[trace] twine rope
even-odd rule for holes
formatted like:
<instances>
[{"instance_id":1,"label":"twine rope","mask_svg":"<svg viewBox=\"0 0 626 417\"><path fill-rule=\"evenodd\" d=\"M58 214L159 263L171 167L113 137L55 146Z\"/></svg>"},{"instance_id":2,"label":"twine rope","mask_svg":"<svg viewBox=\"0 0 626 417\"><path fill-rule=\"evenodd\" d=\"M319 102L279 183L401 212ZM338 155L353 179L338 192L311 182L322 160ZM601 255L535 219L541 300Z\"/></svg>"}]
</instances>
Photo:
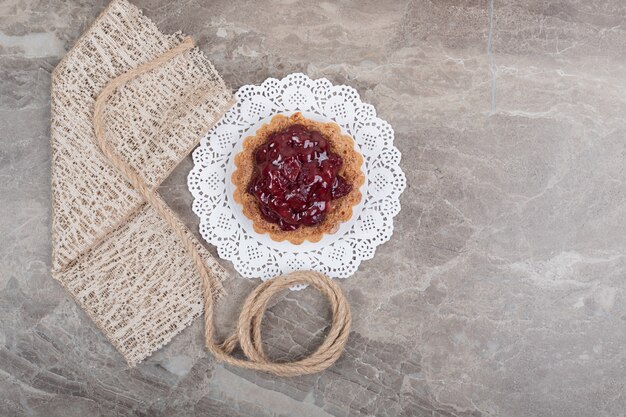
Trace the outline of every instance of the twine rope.
<instances>
[{"instance_id":1,"label":"twine rope","mask_svg":"<svg viewBox=\"0 0 626 417\"><path fill-rule=\"evenodd\" d=\"M204 309L204 324L206 348L212 353L217 360L242 368L267 372L280 376L295 376L320 372L333 364L342 353L348 338L351 324L351 315L349 305L338 285L323 274L312 271L298 271L276 277L261 284L254 289L244 302L234 333L221 343L215 342L214 311L216 296L221 290L220 284L215 280L201 256L196 245L180 221L154 189L122 158L117 153L106 140L105 110L108 100L117 89L132 79L154 69L195 46L193 38L187 37L178 45L153 60L128 71L110 81L102 90L95 102L93 122L96 141L105 158L115 167L156 211L178 236L186 250L192 258L201 278ZM324 341L309 357L293 362L274 362L265 354L262 343L261 324L269 300L278 293L297 284L309 284L322 293L330 303L332 315L331 327ZM232 356L233 351L239 345L247 359L242 359Z\"/></svg>"}]
</instances>

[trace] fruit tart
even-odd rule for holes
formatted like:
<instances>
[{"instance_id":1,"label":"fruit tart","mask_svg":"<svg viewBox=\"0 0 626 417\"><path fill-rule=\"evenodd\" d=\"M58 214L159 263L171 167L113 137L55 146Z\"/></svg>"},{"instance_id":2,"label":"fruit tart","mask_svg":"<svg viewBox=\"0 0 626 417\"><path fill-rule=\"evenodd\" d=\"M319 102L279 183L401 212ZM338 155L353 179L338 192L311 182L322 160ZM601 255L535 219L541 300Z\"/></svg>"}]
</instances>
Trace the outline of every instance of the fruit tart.
<instances>
[{"instance_id":1,"label":"fruit tart","mask_svg":"<svg viewBox=\"0 0 626 417\"><path fill-rule=\"evenodd\" d=\"M289 116L277 115L257 130L255 135L245 138L242 151L234 157L235 169L231 177L234 187L234 200L243 206L243 214L251 220L256 233L267 234L275 241L288 241L293 244L300 244L305 241L318 242L326 234L336 233L341 223L351 219L353 207L359 203L362 197L359 189L365 180L362 170L363 158L356 149L352 137L342 134L339 126L334 123L325 123L307 119L299 112Z\"/></svg>"}]
</instances>

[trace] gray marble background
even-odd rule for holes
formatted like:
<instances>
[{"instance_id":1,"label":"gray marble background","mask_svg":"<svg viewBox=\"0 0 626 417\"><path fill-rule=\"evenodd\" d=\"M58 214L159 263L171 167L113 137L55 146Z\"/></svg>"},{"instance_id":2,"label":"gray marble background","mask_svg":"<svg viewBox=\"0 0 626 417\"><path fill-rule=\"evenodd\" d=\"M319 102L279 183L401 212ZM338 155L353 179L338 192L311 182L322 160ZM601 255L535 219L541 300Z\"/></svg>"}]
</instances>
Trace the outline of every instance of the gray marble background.
<instances>
[{"instance_id":1,"label":"gray marble background","mask_svg":"<svg viewBox=\"0 0 626 417\"><path fill-rule=\"evenodd\" d=\"M306 2L294 0L279 1L135 0L163 31L183 30L194 36L232 88L297 71L351 85L393 125L408 181L394 235L356 275L342 282L356 318L347 351L336 365L320 375L283 379L220 365L204 352L200 320L142 365L132 370L50 275L50 199L49 94L51 70L105 4L107 0L0 0L0 416L349 416L626 416L626 5L622 0L590 1L492 0ZM295 358L321 339L328 314L324 301L313 291L289 294L271 308L266 325L267 343L274 358ZM197 228L184 178L192 164L188 158L162 187L162 193L192 228ZM258 283L238 278L233 271L227 304L221 307L219 325L225 334L232 326L240 300Z\"/></svg>"}]
</instances>

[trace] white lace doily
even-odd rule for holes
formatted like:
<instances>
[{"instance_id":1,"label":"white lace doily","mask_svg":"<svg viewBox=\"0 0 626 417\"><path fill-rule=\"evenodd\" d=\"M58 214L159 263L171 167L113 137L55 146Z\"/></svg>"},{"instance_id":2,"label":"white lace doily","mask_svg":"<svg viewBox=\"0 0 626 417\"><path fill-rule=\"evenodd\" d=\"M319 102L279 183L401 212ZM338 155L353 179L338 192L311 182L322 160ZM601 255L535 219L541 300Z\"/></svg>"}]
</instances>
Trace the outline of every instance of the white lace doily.
<instances>
[{"instance_id":1,"label":"white lace doily","mask_svg":"<svg viewBox=\"0 0 626 417\"><path fill-rule=\"evenodd\" d=\"M373 106L363 103L355 89L348 86L334 86L325 78L313 80L301 73L293 73L280 80L269 78L259 86L247 85L240 88L235 95L237 102L202 140L193 153L194 167L188 175L188 186L194 198L193 211L200 217L200 233L210 243L217 247L219 256L232 262L242 276L267 279L282 273L305 269L317 270L332 277L347 277L356 272L361 261L373 257L376 247L390 238L393 231L393 218L400 210L399 197L406 185L406 179L399 165L401 154L393 144L394 134L390 125L376 116ZM351 221L343 224L337 233L325 236L320 242L295 245L285 242L273 242L268 236L255 233L250 222L242 213L240 206L233 201L230 175L233 170L233 156L241 150L242 140L278 113L289 114L300 110L305 117L322 121L333 121L340 125L344 134L352 136L364 158L363 169L367 180L360 192L364 197L355 210Z\"/></svg>"}]
</instances>

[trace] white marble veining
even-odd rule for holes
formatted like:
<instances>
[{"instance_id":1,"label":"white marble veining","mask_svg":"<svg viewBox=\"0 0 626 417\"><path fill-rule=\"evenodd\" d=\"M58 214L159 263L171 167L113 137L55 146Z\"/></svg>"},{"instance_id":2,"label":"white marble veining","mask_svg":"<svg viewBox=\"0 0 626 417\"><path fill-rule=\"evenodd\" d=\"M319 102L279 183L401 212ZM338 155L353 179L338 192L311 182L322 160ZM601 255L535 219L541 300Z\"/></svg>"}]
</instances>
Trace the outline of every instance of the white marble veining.
<instances>
[{"instance_id":1,"label":"white marble veining","mask_svg":"<svg viewBox=\"0 0 626 417\"><path fill-rule=\"evenodd\" d=\"M357 275L341 283L353 308L354 328L345 354L337 364L322 374L286 380L219 365L204 350L199 321L135 370L130 368L50 275L50 193L49 102L50 72L107 1L4 0L0 5L0 387L0 416L177 416L200 415L230 416L353 415L398 416L499 416L626 417L626 4L620 1L479 0L475 1L368 1L306 2L298 0L252 2L135 0L164 32L182 31L193 35L232 88L297 71L351 85L394 127L408 181L392 240L379 248L374 259L363 263ZM266 320L268 351L277 358L295 358L321 338L328 314L322 299L312 291L290 294L271 308ZM160 189L165 198L193 229L196 225L185 180L192 163L187 159ZM255 284L233 274L226 303L221 305L218 326L226 335L236 316L239 304Z\"/></svg>"}]
</instances>

